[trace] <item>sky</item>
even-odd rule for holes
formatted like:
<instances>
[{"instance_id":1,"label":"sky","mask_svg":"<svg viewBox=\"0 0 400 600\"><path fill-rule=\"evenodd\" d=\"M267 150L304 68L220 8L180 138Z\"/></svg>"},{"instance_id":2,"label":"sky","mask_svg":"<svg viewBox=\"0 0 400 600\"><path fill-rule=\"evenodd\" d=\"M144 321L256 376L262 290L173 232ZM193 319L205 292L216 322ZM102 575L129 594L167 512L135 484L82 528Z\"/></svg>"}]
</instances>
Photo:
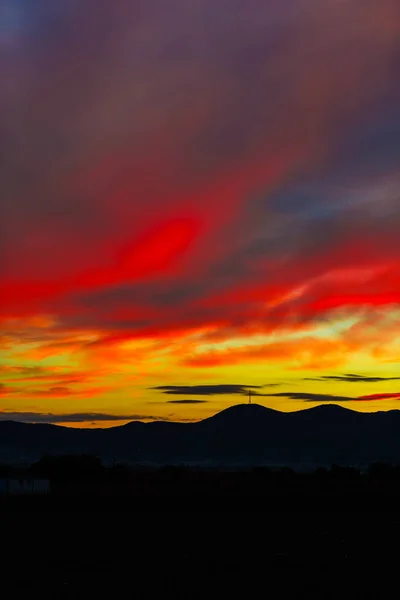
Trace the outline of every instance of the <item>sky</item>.
<instances>
[{"instance_id":1,"label":"sky","mask_svg":"<svg viewBox=\"0 0 400 600\"><path fill-rule=\"evenodd\" d=\"M0 241L0 419L57 423L75 427L114 426L133 419L185 421L199 420L246 399L251 389L254 402L287 412L333 402L361 412L400 408L400 6L397 0L62 0L3 0L0 9L1 82Z\"/></svg>"}]
</instances>

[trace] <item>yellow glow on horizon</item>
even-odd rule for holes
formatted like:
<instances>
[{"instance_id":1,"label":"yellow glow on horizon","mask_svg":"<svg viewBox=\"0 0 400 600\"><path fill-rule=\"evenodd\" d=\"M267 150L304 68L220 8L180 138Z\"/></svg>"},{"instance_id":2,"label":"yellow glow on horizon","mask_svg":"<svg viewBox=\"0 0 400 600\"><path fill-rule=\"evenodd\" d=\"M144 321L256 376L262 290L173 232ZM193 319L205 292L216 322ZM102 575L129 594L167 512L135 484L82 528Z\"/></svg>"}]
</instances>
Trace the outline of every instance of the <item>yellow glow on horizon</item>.
<instances>
[{"instance_id":1,"label":"yellow glow on horizon","mask_svg":"<svg viewBox=\"0 0 400 600\"><path fill-rule=\"evenodd\" d=\"M0 365L6 368L19 367L36 368L43 378L29 381L27 375L17 371L5 371L6 390L2 392L1 405L3 410L35 411L41 413L63 414L80 412L120 415L138 415L145 420L168 418L172 420L198 420L247 399L237 395L190 396L186 397L163 394L153 388L159 385L208 385L236 383L265 386L261 391L272 395L253 398L256 403L283 411L301 410L321 403L304 402L272 394L298 392L355 397L376 392L393 393L400 389L396 381L383 381L379 384L318 381L306 380L319 374L362 373L396 377L395 362L400 355L400 335L393 335L393 325L398 317L397 310L385 314L378 341L374 336L374 328L365 327L359 315L341 316L310 324L300 329L277 330L271 333L233 334L227 339L209 340L213 328L200 328L185 335L165 338L102 338L97 331L61 332L51 319L29 320L28 331L33 323L44 325L45 334L30 343L16 335L11 345L2 354ZM379 401L336 403L361 412L394 409L398 403L391 399ZM185 365L183 361L190 356L203 356L209 353L221 356L221 362L207 367ZM102 427L117 426L121 421L65 423L69 427ZM224 362L224 357L236 352L244 353L244 360L232 364ZM172 400L203 400L201 404L173 404Z\"/></svg>"}]
</instances>

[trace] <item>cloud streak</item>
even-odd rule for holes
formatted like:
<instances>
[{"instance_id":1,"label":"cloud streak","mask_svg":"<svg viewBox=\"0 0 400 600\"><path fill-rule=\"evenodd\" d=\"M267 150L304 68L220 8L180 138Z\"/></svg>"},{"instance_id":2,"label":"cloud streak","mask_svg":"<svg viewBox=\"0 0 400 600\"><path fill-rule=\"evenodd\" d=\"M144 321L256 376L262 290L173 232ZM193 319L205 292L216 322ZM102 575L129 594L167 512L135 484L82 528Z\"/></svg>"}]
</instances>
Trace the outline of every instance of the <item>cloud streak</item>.
<instances>
[{"instance_id":1,"label":"cloud streak","mask_svg":"<svg viewBox=\"0 0 400 600\"><path fill-rule=\"evenodd\" d=\"M132 421L171 421L169 417L141 414L133 414L119 415L103 413L72 413L60 414L44 413L7 411L9 412L0 412L0 421L14 421L30 423L62 424L73 423L113 422Z\"/></svg>"},{"instance_id":2,"label":"cloud streak","mask_svg":"<svg viewBox=\"0 0 400 600\"><path fill-rule=\"evenodd\" d=\"M170 400L166 402L169 404L188 405L203 404L208 402L207 400L191 399L186 399L184 400Z\"/></svg>"},{"instance_id":3,"label":"cloud streak","mask_svg":"<svg viewBox=\"0 0 400 600\"><path fill-rule=\"evenodd\" d=\"M283 393L269 394L263 394L266 396L285 398L292 400L315 403L326 402L360 402L378 400L383 400L400 399L400 393L387 393L375 394L357 397L321 393L301 392L281 392Z\"/></svg>"},{"instance_id":4,"label":"cloud streak","mask_svg":"<svg viewBox=\"0 0 400 600\"><path fill-rule=\"evenodd\" d=\"M283 393L270 394L266 394L266 395L283 398L287 398L293 400L307 402L325 403L326 402L350 402L358 399L352 397L337 395L320 393L300 392L281 392Z\"/></svg>"},{"instance_id":5,"label":"cloud streak","mask_svg":"<svg viewBox=\"0 0 400 600\"><path fill-rule=\"evenodd\" d=\"M235 394L244 395L248 394L249 390L262 388L263 386L236 384L217 384L213 385L202 385L182 386L176 385L158 386L152 389L157 390L164 394L177 395L184 395L189 394L211 396L231 394Z\"/></svg>"},{"instance_id":6,"label":"cloud streak","mask_svg":"<svg viewBox=\"0 0 400 600\"><path fill-rule=\"evenodd\" d=\"M351 383L381 383L387 381L393 381L400 380L400 377L390 377L370 376L354 374L345 374L341 375L327 375L319 377L311 378L304 378L305 381L333 381Z\"/></svg>"},{"instance_id":7,"label":"cloud streak","mask_svg":"<svg viewBox=\"0 0 400 600\"><path fill-rule=\"evenodd\" d=\"M398 393L384 393L368 395L357 398L358 401L366 401L379 400L396 399L400 399L400 392L396 392Z\"/></svg>"}]
</instances>

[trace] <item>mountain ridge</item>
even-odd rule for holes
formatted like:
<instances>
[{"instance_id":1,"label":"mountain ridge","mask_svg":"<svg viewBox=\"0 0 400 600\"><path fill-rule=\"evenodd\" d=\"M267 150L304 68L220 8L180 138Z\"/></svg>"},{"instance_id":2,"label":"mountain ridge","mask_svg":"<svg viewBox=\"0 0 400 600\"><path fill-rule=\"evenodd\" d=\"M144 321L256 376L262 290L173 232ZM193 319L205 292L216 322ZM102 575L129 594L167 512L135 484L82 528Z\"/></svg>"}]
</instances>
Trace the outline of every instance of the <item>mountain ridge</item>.
<instances>
[{"instance_id":1,"label":"mountain ridge","mask_svg":"<svg viewBox=\"0 0 400 600\"><path fill-rule=\"evenodd\" d=\"M187 423L162 421L149 422L135 421L107 429L78 429L49 424L30 424L11 421L0 421L0 461L34 461L46 454L94 454L106 460L115 460L138 464L238 464L284 464L291 466L310 464L316 465L345 464L366 464L377 461L400 462L400 411L380 411L376 413L362 413L342 407L329 404L292 412L281 412L256 403L234 405L200 421Z\"/></svg>"},{"instance_id":2,"label":"mountain ridge","mask_svg":"<svg viewBox=\"0 0 400 600\"><path fill-rule=\"evenodd\" d=\"M223 415L231 414L235 411L239 410L249 412L261 409L265 414L276 415L292 415L324 411L325 414L343 412L365 415L400 413L400 409L393 409L386 411L362 412L335 404L331 403L327 403L312 407L304 408L293 411L282 411L275 409L253 402L252 404L244 403L232 405L221 410L212 415L199 420L187 421L158 420L156 419L145 421L138 419L131 420L122 425L118 424L111 427L97 427L92 429L81 427L72 427L55 423L45 423L47 422L34 423L27 421L18 421L11 419L0 419L0 428L5 424L13 424L40 427L44 426L53 428L80 431L98 430L105 431L121 429L134 424L140 424L147 425L157 423L175 424L186 425L195 424L218 418Z\"/></svg>"}]
</instances>

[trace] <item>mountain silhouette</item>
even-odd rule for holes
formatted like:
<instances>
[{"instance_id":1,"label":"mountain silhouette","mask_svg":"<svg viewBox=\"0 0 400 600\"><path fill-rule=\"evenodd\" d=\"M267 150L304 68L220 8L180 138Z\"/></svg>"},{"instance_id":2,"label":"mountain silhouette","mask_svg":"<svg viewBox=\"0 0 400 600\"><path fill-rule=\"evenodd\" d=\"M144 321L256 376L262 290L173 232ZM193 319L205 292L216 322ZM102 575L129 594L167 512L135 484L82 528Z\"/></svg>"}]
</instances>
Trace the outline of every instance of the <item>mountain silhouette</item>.
<instances>
[{"instance_id":1,"label":"mountain silhouette","mask_svg":"<svg viewBox=\"0 0 400 600\"><path fill-rule=\"evenodd\" d=\"M116 460L144 464L169 464L252 465L259 464L301 467L329 466L334 463L348 465L365 465L375 461L400 462L400 412L396 410L376 413L361 413L334 405L323 405L313 408L286 413L266 408L258 404L242 404L233 406L199 422L191 423L156 422L145 423L137 421L107 429L77 429L45 424L28 424L9 421L0 422L0 461L35 461L45 454L95 454L106 460Z\"/></svg>"},{"instance_id":2,"label":"mountain silhouette","mask_svg":"<svg viewBox=\"0 0 400 600\"><path fill-rule=\"evenodd\" d=\"M210 429L223 428L233 428L237 429L246 428L258 428L261 424L267 426L281 419L283 413L269 408L264 407L258 404L241 404L229 407L214 415L201 421L202 426Z\"/></svg>"}]
</instances>

